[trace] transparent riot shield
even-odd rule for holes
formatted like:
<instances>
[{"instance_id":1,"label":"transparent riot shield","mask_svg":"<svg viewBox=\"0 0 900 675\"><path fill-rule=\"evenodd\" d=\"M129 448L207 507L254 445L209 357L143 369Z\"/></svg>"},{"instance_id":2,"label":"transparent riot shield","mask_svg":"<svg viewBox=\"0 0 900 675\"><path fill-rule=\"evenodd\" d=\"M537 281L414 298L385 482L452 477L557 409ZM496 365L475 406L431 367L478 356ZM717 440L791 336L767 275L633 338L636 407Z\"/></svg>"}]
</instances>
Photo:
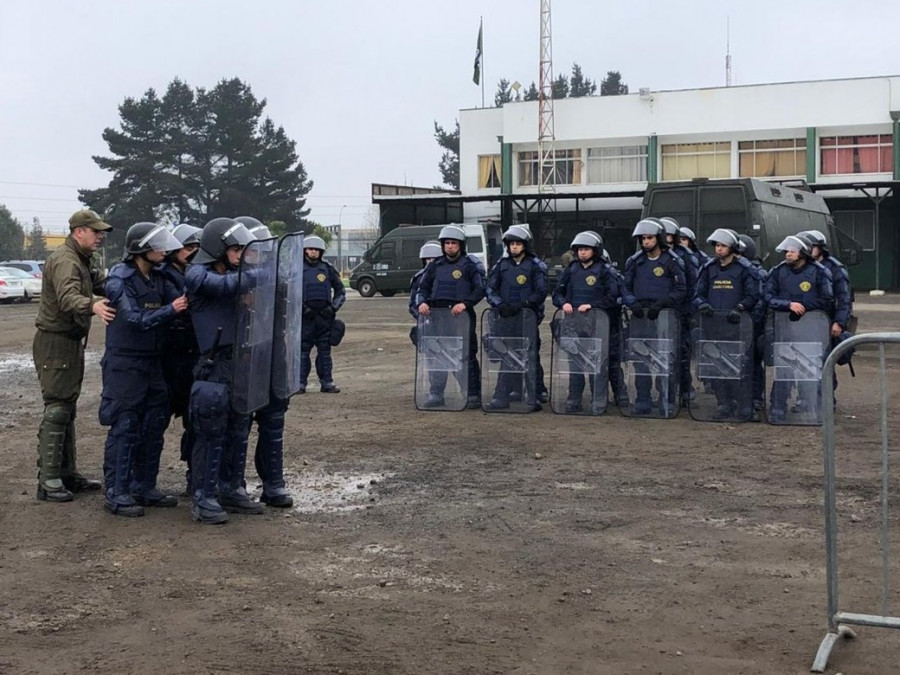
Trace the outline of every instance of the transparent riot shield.
<instances>
[{"instance_id":1,"label":"transparent riot shield","mask_svg":"<svg viewBox=\"0 0 900 675\"><path fill-rule=\"evenodd\" d=\"M822 367L830 347L830 330L831 322L827 314L821 311L812 311L805 314L797 320L791 320L791 312L770 312L771 338L771 349L767 350L769 379L771 383L768 417L770 424L797 425L820 425L822 421Z\"/></svg>"},{"instance_id":2,"label":"transparent riot shield","mask_svg":"<svg viewBox=\"0 0 900 675\"><path fill-rule=\"evenodd\" d=\"M609 346L610 324L607 313L599 309L592 309L588 312L582 313L576 311L568 315L559 310L555 314L551 325L553 338L551 348L551 387L550 398L552 410L559 414L601 415L606 412L608 399L607 391L609 380Z\"/></svg>"},{"instance_id":3,"label":"transparent riot shield","mask_svg":"<svg viewBox=\"0 0 900 675\"><path fill-rule=\"evenodd\" d=\"M631 405L620 407L621 412L627 417L636 416L662 418L672 418L678 415L680 403L680 318L674 309L663 309L655 320L631 316L627 327L624 358L625 383Z\"/></svg>"},{"instance_id":4,"label":"transparent riot shield","mask_svg":"<svg viewBox=\"0 0 900 675\"><path fill-rule=\"evenodd\" d=\"M741 313L737 322L732 323L727 320L728 311L714 311L709 317L699 313L692 320L692 345L691 366L695 395L688 405L691 418L700 421L739 422L749 421L752 415L752 370L753 326L751 317L745 312Z\"/></svg>"},{"instance_id":5,"label":"transparent riot shield","mask_svg":"<svg viewBox=\"0 0 900 675\"><path fill-rule=\"evenodd\" d=\"M277 398L288 399L301 388L301 357L303 302L303 234L299 232L285 235L278 243L274 331L273 329L272 392Z\"/></svg>"},{"instance_id":6,"label":"transparent riot shield","mask_svg":"<svg viewBox=\"0 0 900 675\"><path fill-rule=\"evenodd\" d=\"M537 404L537 318L533 309L522 309L512 317L503 317L493 308L484 311L482 315L482 340L481 365L483 401L483 410L487 412L501 412L524 413L533 411Z\"/></svg>"},{"instance_id":7,"label":"transparent riot shield","mask_svg":"<svg viewBox=\"0 0 900 675\"><path fill-rule=\"evenodd\" d=\"M239 292L236 298L236 315L233 362L232 407L237 413L248 414L268 404L270 396L277 267L277 240L273 238L250 242L243 250L238 274Z\"/></svg>"},{"instance_id":8,"label":"transparent riot shield","mask_svg":"<svg viewBox=\"0 0 900 675\"><path fill-rule=\"evenodd\" d=\"M470 347L470 319L467 311L453 317L449 308L432 309L429 316L419 316L417 328L418 333L415 390L416 409L422 410L460 411L466 408L468 393L468 358Z\"/></svg>"}]
</instances>

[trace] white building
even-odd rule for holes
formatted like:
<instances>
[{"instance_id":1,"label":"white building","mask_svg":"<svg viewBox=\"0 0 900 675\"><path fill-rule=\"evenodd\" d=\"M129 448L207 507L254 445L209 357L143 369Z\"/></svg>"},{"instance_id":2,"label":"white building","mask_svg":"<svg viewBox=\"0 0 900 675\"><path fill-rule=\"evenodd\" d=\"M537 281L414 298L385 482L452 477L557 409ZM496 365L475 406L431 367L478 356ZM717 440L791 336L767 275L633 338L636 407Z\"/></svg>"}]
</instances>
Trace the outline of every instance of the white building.
<instances>
[{"instance_id":1,"label":"white building","mask_svg":"<svg viewBox=\"0 0 900 675\"><path fill-rule=\"evenodd\" d=\"M900 183L900 76L669 91L647 91L621 96L554 100L555 151L557 182L553 233L543 233L544 256L558 255L580 228L601 230L614 257L621 257L632 248L628 235L641 210L641 196L649 182L680 180L753 177L807 185L826 199L839 227L864 246L863 263L850 270L856 287L873 288L877 257L882 288L900 288L897 225L900 220L900 199L893 194ZM418 207L434 212L440 198L452 207L462 205L465 220L495 219L507 224L528 220L541 233L537 210L538 102L517 102L498 108L460 110L460 195L373 197L383 208Z\"/></svg>"}]
</instances>

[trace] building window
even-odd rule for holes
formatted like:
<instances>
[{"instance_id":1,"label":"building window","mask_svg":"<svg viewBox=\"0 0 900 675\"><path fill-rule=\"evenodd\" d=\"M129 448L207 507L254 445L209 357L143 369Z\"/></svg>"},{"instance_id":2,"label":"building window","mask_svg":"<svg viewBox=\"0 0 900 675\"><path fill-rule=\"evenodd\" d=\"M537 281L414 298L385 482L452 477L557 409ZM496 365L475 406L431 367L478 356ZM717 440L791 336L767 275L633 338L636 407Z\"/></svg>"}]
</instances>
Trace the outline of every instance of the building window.
<instances>
[{"instance_id":1,"label":"building window","mask_svg":"<svg viewBox=\"0 0 900 675\"><path fill-rule=\"evenodd\" d=\"M554 162L556 175L554 181L556 185L582 184L582 162L580 149L570 149L568 150L554 150ZM520 186L526 186L537 185L539 157L538 151L524 151L518 153L518 182ZM545 179L549 180L549 168L545 168Z\"/></svg>"},{"instance_id":2,"label":"building window","mask_svg":"<svg viewBox=\"0 0 900 675\"><path fill-rule=\"evenodd\" d=\"M881 173L892 173L892 134L877 135L826 137L820 138L821 175Z\"/></svg>"},{"instance_id":3,"label":"building window","mask_svg":"<svg viewBox=\"0 0 900 675\"><path fill-rule=\"evenodd\" d=\"M759 177L782 177L805 176L806 172L806 138L793 139L744 141L739 142L739 174L740 178Z\"/></svg>"},{"instance_id":4,"label":"building window","mask_svg":"<svg viewBox=\"0 0 900 675\"><path fill-rule=\"evenodd\" d=\"M588 148L588 161L587 182L592 184L605 183L619 183L647 181L647 146L621 146L616 147Z\"/></svg>"},{"instance_id":5,"label":"building window","mask_svg":"<svg viewBox=\"0 0 900 675\"><path fill-rule=\"evenodd\" d=\"M662 159L662 180L666 181L675 180L688 180L699 177L716 178L729 178L731 173L731 142L711 142L707 143L679 144L663 145L661 149Z\"/></svg>"},{"instance_id":6,"label":"building window","mask_svg":"<svg viewBox=\"0 0 900 675\"><path fill-rule=\"evenodd\" d=\"M500 155L480 155L478 158L479 165L478 182L478 189L495 188L501 188L501 159Z\"/></svg>"},{"instance_id":7,"label":"building window","mask_svg":"<svg viewBox=\"0 0 900 675\"><path fill-rule=\"evenodd\" d=\"M875 251L875 235L874 210L860 210L858 211L834 211L833 215L837 229L857 242L866 251ZM836 246L832 246L830 250L835 250Z\"/></svg>"}]
</instances>

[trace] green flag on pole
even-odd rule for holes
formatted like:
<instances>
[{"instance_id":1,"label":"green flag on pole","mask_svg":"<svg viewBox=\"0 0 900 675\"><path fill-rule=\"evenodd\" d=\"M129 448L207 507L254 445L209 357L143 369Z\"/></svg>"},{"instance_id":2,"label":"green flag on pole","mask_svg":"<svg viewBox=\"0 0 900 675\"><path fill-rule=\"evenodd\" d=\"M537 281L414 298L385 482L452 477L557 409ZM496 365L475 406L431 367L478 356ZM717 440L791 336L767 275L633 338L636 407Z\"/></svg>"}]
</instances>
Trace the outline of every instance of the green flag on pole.
<instances>
[{"instance_id":1,"label":"green flag on pole","mask_svg":"<svg viewBox=\"0 0 900 675\"><path fill-rule=\"evenodd\" d=\"M474 63L474 68L473 81L476 85L480 84L481 76L482 55L483 41L483 22L480 22L476 48L476 53Z\"/></svg>"}]
</instances>

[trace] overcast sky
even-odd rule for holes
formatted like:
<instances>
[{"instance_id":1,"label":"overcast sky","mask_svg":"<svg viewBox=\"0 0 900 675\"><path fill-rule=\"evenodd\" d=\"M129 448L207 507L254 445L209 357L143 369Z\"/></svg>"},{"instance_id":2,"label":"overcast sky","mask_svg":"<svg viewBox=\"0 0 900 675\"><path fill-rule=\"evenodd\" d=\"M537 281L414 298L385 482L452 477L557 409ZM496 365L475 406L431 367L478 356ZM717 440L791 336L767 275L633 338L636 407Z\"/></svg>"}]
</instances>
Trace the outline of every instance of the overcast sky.
<instances>
[{"instance_id":1,"label":"overcast sky","mask_svg":"<svg viewBox=\"0 0 900 675\"><path fill-rule=\"evenodd\" d=\"M297 142L298 154L315 185L308 199L314 221L362 227L371 206L371 182L432 186L440 183L438 147L433 139L433 120L451 127L459 109L480 106L482 92L471 80L479 17L484 16L485 99L489 106L501 76L527 86L538 77L540 0L384 0L88 0L0 0L0 199L25 226L37 215L46 230L64 229L69 214L79 207L76 188L105 186L110 178L90 158L109 153L100 135L105 127L118 125L117 106L127 97L139 97L151 86L161 93L176 76L193 87L212 87L223 78L238 77L269 103L265 112ZM690 1L646 0L554 0L552 17L554 73L569 72L574 61L598 83L607 70L619 70L630 88L674 89L725 85L726 21L729 17L734 84L900 74L900 3L895 0Z\"/></svg>"}]
</instances>

